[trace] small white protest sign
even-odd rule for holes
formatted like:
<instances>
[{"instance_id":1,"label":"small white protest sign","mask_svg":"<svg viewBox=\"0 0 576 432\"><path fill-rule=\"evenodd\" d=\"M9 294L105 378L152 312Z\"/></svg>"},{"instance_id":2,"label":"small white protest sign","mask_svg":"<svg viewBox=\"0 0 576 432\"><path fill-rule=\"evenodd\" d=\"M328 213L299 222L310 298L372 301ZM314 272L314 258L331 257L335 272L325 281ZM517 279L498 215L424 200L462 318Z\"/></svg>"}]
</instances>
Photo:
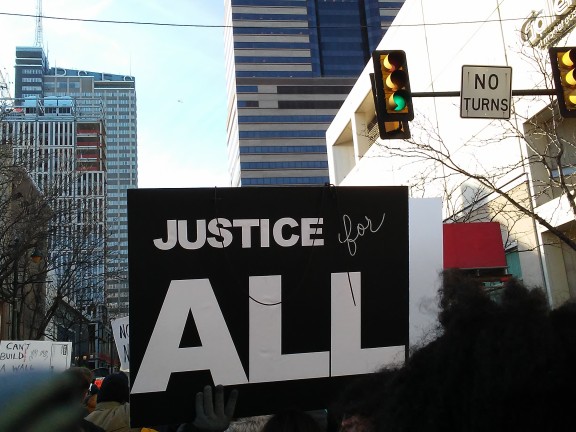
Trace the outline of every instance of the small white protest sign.
<instances>
[{"instance_id":1,"label":"small white protest sign","mask_svg":"<svg viewBox=\"0 0 576 432\"><path fill-rule=\"evenodd\" d=\"M6 374L45 370L58 371L62 371L70 367L71 359L71 342L60 342L27 340L22 341L0 341L0 375Z\"/></svg>"},{"instance_id":2,"label":"small white protest sign","mask_svg":"<svg viewBox=\"0 0 576 432\"><path fill-rule=\"evenodd\" d=\"M129 372L130 368L129 335L129 317L127 316L125 317L116 319L111 321L112 330L121 364L120 369L122 371Z\"/></svg>"}]
</instances>

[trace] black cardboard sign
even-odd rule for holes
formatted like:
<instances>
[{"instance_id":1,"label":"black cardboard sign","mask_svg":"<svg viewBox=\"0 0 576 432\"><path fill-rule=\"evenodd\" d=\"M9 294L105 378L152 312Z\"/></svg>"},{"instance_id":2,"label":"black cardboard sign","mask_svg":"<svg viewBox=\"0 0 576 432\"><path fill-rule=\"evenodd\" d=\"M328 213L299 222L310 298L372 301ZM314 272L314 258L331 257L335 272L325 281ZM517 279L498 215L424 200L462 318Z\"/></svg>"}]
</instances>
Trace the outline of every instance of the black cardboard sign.
<instances>
[{"instance_id":1,"label":"black cardboard sign","mask_svg":"<svg viewBox=\"0 0 576 432\"><path fill-rule=\"evenodd\" d=\"M385 364L403 360L408 340L408 193L406 187L321 187L287 188L139 189L128 191L130 307L131 426L147 426L191 421L194 417L194 395L207 384L223 384L227 390L237 388L240 394L236 412L238 416L269 414L285 408L322 409L354 375L368 373Z\"/></svg>"}]
</instances>

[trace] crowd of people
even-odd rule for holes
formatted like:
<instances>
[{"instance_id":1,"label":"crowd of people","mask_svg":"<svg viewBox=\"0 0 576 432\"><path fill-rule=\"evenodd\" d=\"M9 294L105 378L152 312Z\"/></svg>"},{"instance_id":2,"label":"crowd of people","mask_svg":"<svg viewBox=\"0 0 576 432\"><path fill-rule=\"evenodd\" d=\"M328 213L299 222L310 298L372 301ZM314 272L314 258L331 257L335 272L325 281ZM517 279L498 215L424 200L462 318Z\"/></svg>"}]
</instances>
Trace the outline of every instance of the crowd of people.
<instances>
[{"instance_id":1,"label":"crowd of people","mask_svg":"<svg viewBox=\"0 0 576 432\"><path fill-rule=\"evenodd\" d=\"M440 294L439 326L437 337L431 342L413 352L402 368L386 369L361 378L342 395L339 408L342 428L349 432L363 430L383 432L410 431L491 431L561 431L574 429L574 409L576 385L576 303L567 303L555 310L550 310L544 293L538 289L528 289L512 279L503 290L490 293L477 281L466 277L461 272L446 272Z\"/></svg>"},{"instance_id":2,"label":"crowd of people","mask_svg":"<svg viewBox=\"0 0 576 432\"><path fill-rule=\"evenodd\" d=\"M342 392L332 406L327 407L327 420L323 422L302 410L290 410L267 416L239 419L233 418L238 391L232 391L225 402L223 387L207 387L195 397L196 418L193 423L173 426L152 426L148 431L169 432L205 431L210 432L319 432L330 429L346 432L457 432L561 431L573 429L576 386L576 303L567 303L551 311L545 296L539 289L528 289L513 279L502 290L490 293L476 280L468 278L461 272L444 272L439 298L440 308L437 336L430 343L413 350L403 365L360 376ZM0 401L0 431L13 432L126 432L133 431L146 432L146 428L129 428L129 384L127 375L117 373L105 377L99 390L93 389L91 372L83 368L72 368L51 381L41 384L23 398L14 400L3 408Z\"/></svg>"}]
</instances>

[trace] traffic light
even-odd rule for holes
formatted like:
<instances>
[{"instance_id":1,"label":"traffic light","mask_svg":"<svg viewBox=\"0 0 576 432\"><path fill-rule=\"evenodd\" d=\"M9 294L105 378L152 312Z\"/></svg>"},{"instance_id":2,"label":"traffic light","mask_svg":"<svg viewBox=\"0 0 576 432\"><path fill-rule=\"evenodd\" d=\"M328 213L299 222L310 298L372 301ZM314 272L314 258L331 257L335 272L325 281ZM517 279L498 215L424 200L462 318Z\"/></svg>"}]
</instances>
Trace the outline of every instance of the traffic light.
<instances>
[{"instance_id":1,"label":"traffic light","mask_svg":"<svg viewBox=\"0 0 576 432\"><path fill-rule=\"evenodd\" d=\"M560 48L554 47L549 49L549 52L553 76L560 112L563 117L576 117L576 47L566 47Z\"/></svg>"},{"instance_id":2,"label":"traffic light","mask_svg":"<svg viewBox=\"0 0 576 432\"><path fill-rule=\"evenodd\" d=\"M382 108L380 103L378 101L377 92L374 74L369 74L370 76L374 101L379 130L379 135L381 139L406 139L411 138L408 121L385 121L384 117L381 113Z\"/></svg>"},{"instance_id":3,"label":"traffic light","mask_svg":"<svg viewBox=\"0 0 576 432\"><path fill-rule=\"evenodd\" d=\"M413 120L414 116L407 63L405 52L400 50L394 50L384 51L374 51L372 56L374 65L374 77L378 107L378 111L385 122L399 122Z\"/></svg>"}]
</instances>

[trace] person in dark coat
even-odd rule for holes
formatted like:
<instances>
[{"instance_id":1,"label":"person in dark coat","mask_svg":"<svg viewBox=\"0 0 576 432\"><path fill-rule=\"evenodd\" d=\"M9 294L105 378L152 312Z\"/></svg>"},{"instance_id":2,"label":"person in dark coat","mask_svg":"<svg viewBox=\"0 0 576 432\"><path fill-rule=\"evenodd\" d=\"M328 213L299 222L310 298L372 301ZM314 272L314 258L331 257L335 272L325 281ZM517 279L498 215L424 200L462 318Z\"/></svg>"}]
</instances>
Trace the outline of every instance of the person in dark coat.
<instances>
[{"instance_id":1,"label":"person in dark coat","mask_svg":"<svg viewBox=\"0 0 576 432\"><path fill-rule=\"evenodd\" d=\"M104 378L98 393L97 402L94 411L86 416L86 420L102 428L106 432L139 432L141 428L130 428L130 406L128 402L129 398L129 381L127 375L121 372L112 374Z\"/></svg>"},{"instance_id":2,"label":"person in dark coat","mask_svg":"<svg viewBox=\"0 0 576 432\"><path fill-rule=\"evenodd\" d=\"M68 369L63 373L72 378L74 383L73 397L75 401L79 401L82 403L83 413L85 416L88 412L87 408L84 402L85 398L88 396L91 383L93 379L93 374L91 370L85 367L80 367L76 366ZM81 418L78 425L78 430L82 432L104 432L103 429Z\"/></svg>"}]
</instances>

